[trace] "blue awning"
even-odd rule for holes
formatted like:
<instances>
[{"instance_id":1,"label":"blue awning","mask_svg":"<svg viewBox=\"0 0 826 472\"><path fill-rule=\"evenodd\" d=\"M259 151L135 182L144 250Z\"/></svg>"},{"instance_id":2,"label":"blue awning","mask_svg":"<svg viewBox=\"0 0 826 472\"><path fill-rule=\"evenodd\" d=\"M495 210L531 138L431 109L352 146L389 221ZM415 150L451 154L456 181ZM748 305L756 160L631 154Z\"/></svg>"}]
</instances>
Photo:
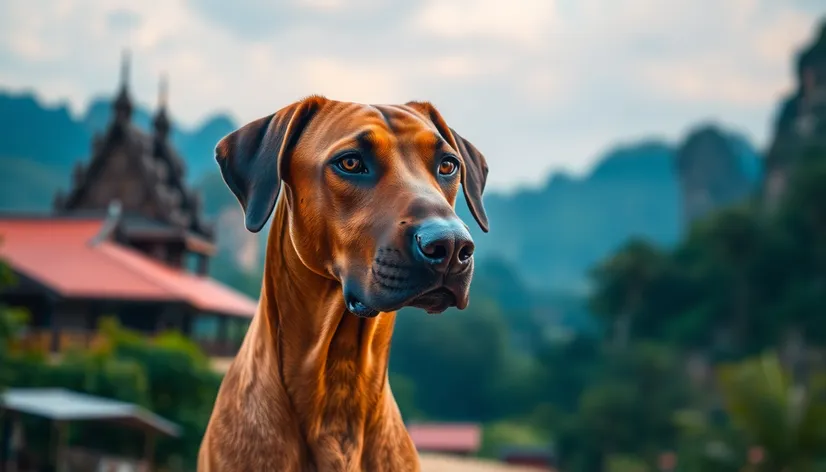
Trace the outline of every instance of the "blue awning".
<instances>
[{"instance_id":1,"label":"blue awning","mask_svg":"<svg viewBox=\"0 0 826 472\"><path fill-rule=\"evenodd\" d=\"M105 421L121 423L142 429L149 429L170 436L178 437L181 429L173 423L137 405L70 391L63 389L23 389L11 388L0 394L0 406L8 410L47 418L57 421Z\"/></svg>"}]
</instances>

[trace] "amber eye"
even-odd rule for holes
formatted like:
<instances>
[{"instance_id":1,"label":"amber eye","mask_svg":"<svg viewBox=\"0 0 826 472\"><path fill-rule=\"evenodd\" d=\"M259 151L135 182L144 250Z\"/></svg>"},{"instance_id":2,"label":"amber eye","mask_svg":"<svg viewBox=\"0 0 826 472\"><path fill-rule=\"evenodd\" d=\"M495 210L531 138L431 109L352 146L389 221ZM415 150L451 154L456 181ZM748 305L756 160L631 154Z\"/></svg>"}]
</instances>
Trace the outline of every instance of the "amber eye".
<instances>
[{"instance_id":1,"label":"amber eye","mask_svg":"<svg viewBox=\"0 0 826 472\"><path fill-rule=\"evenodd\" d=\"M440 163L438 171L440 175L445 176L449 176L454 174L458 168L458 163L455 158L451 157L447 157Z\"/></svg>"},{"instance_id":2,"label":"amber eye","mask_svg":"<svg viewBox=\"0 0 826 472\"><path fill-rule=\"evenodd\" d=\"M367 173L367 169L364 164L361 158L356 155L348 155L343 157L336 161L336 166L341 170L347 173L354 174L363 173Z\"/></svg>"}]
</instances>

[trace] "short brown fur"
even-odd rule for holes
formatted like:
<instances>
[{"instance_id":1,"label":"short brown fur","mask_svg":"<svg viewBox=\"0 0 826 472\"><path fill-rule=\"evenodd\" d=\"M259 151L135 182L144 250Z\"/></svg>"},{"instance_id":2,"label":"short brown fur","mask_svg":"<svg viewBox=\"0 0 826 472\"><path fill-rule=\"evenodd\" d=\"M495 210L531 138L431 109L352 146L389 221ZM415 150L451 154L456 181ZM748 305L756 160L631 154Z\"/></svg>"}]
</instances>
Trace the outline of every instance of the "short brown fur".
<instances>
[{"instance_id":1,"label":"short brown fur","mask_svg":"<svg viewBox=\"0 0 826 472\"><path fill-rule=\"evenodd\" d=\"M222 140L215 150L226 181L244 207L249 230L259 231L272 211L273 219L269 235L260 303L244 341L222 383L197 461L199 472L252 471L419 471L418 454L405 428L387 378L389 352L396 312L380 310L379 316L359 317L349 312L342 292L347 280L362 287L375 287L369 272L381 253L399 247L405 225L415 224L425 214L452 218L460 180L440 180L433 172L434 149L441 148L461 158L463 187L479 193L467 197L479 224L487 231L487 221L479 199L488 170L482 155L447 126L432 106L424 103L380 107L334 101L314 96L287 107L267 118L250 123ZM354 184L332 171L326 160L367 130L376 167L381 169L379 177L368 185ZM464 269L456 273L455 306L465 308L470 277ZM284 194L275 201L282 181Z\"/></svg>"}]
</instances>

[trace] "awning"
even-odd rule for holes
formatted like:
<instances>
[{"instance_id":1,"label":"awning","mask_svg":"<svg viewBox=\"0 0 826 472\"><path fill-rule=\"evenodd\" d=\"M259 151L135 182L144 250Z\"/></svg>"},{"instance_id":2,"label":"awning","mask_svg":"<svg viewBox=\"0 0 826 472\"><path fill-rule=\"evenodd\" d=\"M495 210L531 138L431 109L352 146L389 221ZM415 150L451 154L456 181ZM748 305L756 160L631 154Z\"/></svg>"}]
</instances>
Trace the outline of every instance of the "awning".
<instances>
[{"instance_id":1,"label":"awning","mask_svg":"<svg viewBox=\"0 0 826 472\"><path fill-rule=\"evenodd\" d=\"M180 427L134 404L78 393L63 389L23 389L12 388L5 391L0 396L0 407L7 410L43 417L57 421L105 421L125 424L139 429L152 430L170 436L177 437L180 433Z\"/></svg>"}]
</instances>

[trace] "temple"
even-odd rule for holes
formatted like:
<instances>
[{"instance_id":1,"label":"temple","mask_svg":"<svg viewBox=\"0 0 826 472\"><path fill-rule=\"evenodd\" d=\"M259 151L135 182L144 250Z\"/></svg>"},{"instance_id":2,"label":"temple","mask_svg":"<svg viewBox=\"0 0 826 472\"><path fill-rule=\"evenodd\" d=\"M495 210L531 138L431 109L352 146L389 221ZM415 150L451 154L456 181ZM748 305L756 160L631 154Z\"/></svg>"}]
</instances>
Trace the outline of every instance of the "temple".
<instances>
[{"instance_id":1,"label":"temple","mask_svg":"<svg viewBox=\"0 0 826 472\"><path fill-rule=\"evenodd\" d=\"M55 196L54 213L62 216L102 215L113 202L120 206L121 215L120 236L123 242L152 257L176 267L193 264L200 275L208 272L208 260L215 250L213 230L202 218L200 196L186 188L184 179L185 163L170 144L169 137L171 127L167 110L167 83L164 77L161 82L158 107L153 122L153 129L151 135L139 129L131 121L133 106L128 86L129 64L127 54L123 60L120 89L112 105L112 119L104 133L94 137L92 148L92 156L88 164L78 163L73 172L71 188L67 194L59 193Z\"/></svg>"},{"instance_id":2,"label":"temple","mask_svg":"<svg viewBox=\"0 0 826 472\"><path fill-rule=\"evenodd\" d=\"M171 144L166 77L161 80L159 99L151 130L140 130L132 121L133 103L129 88L129 55L124 55L119 90L112 104L112 116L105 130L93 138L90 160L75 166L68 191L56 194L52 214L0 214L0 259L10 265L18 280L12 288L0 289L0 303L27 308L31 319L26 342L57 352L77 343L91 343L101 317L115 316L123 326L151 335L166 330L178 330L196 341L212 356L229 357L235 354L258 302L208 277L209 261L216 248L213 227L203 218L201 197L186 186L184 161Z\"/></svg>"}]
</instances>

